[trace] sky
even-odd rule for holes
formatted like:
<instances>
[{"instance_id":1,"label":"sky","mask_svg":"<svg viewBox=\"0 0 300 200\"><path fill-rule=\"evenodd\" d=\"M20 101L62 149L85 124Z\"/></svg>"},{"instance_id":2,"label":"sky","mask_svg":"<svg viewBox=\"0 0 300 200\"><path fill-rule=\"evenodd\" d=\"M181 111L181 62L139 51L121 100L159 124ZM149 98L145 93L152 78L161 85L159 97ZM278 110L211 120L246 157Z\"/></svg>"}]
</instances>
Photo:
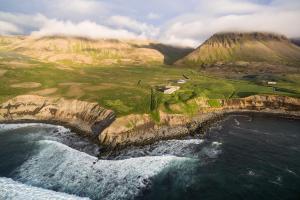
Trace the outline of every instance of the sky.
<instances>
[{"instance_id":1,"label":"sky","mask_svg":"<svg viewBox=\"0 0 300 200\"><path fill-rule=\"evenodd\" d=\"M196 47L206 40L213 34L219 32L237 31L242 32L259 31L280 33L290 37L300 37L300 0L147 0L149 1L141 0L0 0L0 35L31 35L35 37L39 37L53 35L64 35L90 37L94 39L103 38L128 39L150 39L159 41L163 43L184 46Z\"/></svg>"}]
</instances>

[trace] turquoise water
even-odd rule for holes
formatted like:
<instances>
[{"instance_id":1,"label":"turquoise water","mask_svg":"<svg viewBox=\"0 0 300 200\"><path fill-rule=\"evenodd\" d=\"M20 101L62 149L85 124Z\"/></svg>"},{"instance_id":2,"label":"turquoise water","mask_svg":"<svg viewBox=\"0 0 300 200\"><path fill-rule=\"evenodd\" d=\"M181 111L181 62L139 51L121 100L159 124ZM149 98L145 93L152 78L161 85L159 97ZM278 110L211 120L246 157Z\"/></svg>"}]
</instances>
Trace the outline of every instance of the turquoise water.
<instances>
[{"instance_id":1,"label":"turquoise water","mask_svg":"<svg viewBox=\"0 0 300 200\"><path fill-rule=\"evenodd\" d=\"M98 159L99 147L90 143L87 139L83 139L63 127L41 124L20 124L0 125L0 199L48 199L53 196L57 199L183 199L300 199L300 121L262 115L245 114L228 116L225 120L214 125L207 133L206 137L196 136L180 140L172 140L159 142L143 147L129 148L116 153L108 158Z\"/></svg>"}]
</instances>

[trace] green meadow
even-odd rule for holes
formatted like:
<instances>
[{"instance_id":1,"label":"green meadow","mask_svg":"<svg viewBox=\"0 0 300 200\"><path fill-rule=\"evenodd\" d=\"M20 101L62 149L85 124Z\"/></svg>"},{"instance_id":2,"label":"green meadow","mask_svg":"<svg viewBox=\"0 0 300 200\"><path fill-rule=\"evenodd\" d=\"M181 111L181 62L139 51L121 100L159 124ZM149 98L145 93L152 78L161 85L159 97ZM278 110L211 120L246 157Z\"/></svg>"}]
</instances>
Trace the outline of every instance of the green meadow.
<instances>
[{"instance_id":1,"label":"green meadow","mask_svg":"<svg viewBox=\"0 0 300 200\"><path fill-rule=\"evenodd\" d=\"M218 106L214 99L233 98L244 97L257 94L275 94L300 97L300 75L295 74L291 75L266 77L269 80L277 81L276 89L262 84L262 80L267 79L259 76L251 79L226 79L219 77L204 75L199 71L192 69L162 65L146 66L111 66L107 67L95 65L66 65L62 67L56 63L42 62L12 52L0 51L0 102L3 102L13 97L24 94L36 94L44 96L48 96L63 97L69 99L78 99L88 101L94 101L107 108L112 109L120 116L135 113L152 113L159 109L163 109L167 112L177 112L172 109L172 105L177 104L183 106L183 112L192 113L194 109L190 100L194 98L201 97L212 99L208 102L214 106ZM170 95L166 95L160 92L150 90L158 86L170 85L170 80L177 80L179 79L187 79L187 83L183 84L171 83L173 85L179 85L182 89ZM155 101L155 106L151 105Z\"/></svg>"}]
</instances>

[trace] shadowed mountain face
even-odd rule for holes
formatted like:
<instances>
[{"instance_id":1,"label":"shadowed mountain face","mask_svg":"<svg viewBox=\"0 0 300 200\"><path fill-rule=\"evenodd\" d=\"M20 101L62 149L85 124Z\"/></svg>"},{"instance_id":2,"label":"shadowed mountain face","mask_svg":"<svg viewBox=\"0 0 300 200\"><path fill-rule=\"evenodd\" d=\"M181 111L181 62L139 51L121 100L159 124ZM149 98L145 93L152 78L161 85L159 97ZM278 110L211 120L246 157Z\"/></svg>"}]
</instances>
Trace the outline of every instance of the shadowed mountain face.
<instances>
[{"instance_id":1,"label":"shadowed mountain face","mask_svg":"<svg viewBox=\"0 0 300 200\"><path fill-rule=\"evenodd\" d=\"M284 36L270 33L263 33L256 32L252 33L221 33L215 34L194 51L182 59L176 62L177 65L182 65L196 67L203 67L205 68L213 66L231 65L232 66L246 66L253 63L257 65L263 64L283 66L299 66L300 60L300 48L295 45Z\"/></svg>"},{"instance_id":2,"label":"shadowed mountain face","mask_svg":"<svg viewBox=\"0 0 300 200\"><path fill-rule=\"evenodd\" d=\"M158 51L164 55L164 63L168 65L172 65L173 64L180 59L186 56L195 50L196 49L185 47L180 47L169 45L158 43L151 43L148 45L142 47L147 48L154 49Z\"/></svg>"}]
</instances>

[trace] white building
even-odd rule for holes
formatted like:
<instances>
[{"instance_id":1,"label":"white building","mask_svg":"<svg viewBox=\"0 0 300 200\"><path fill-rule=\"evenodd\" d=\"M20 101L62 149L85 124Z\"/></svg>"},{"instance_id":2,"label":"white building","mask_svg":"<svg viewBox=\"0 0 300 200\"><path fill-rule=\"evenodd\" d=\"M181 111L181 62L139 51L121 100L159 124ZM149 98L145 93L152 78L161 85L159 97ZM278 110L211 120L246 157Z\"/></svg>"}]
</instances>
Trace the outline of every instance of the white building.
<instances>
[{"instance_id":1,"label":"white building","mask_svg":"<svg viewBox=\"0 0 300 200\"><path fill-rule=\"evenodd\" d=\"M164 94L171 94L179 90L181 88L178 86L165 86Z\"/></svg>"},{"instance_id":2,"label":"white building","mask_svg":"<svg viewBox=\"0 0 300 200\"><path fill-rule=\"evenodd\" d=\"M277 82L270 81L266 83L269 85L277 85Z\"/></svg>"},{"instance_id":3,"label":"white building","mask_svg":"<svg viewBox=\"0 0 300 200\"><path fill-rule=\"evenodd\" d=\"M183 84L187 82L186 80L182 79L178 80L177 81L178 84Z\"/></svg>"}]
</instances>

